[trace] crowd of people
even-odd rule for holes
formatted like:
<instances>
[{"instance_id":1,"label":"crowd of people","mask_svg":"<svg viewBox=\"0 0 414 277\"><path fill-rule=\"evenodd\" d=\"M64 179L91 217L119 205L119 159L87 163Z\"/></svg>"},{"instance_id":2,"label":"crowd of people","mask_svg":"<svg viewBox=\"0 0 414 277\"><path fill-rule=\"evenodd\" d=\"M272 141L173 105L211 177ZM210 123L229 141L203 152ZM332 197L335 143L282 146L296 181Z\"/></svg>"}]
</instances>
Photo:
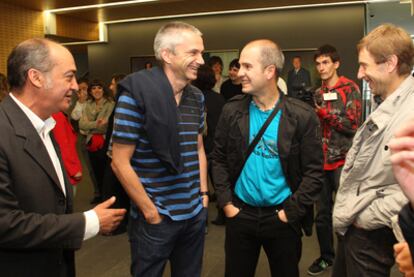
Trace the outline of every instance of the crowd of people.
<instances>
[{"instance_id":1,"label":"crowd of people","mask_svg":"<svg viewBox=\"0 0 414 277\"><path fill-rule=\"evenodd\" d=\"M300 55L293 58L286 85L280 76L286 61L279 44L266 38L248 42L228 67L228 77L223 76L223 60L217 56L203 60L204 43L201 30L184 22L170 22L161 27L155 36L154 49L159 66L147 63L144 69L128 75L114 74L108 87L102 80L76 80L76 65L70 52L60 44L47 39L29 39L16 46L7 60L7 77L0 74L0 234L0 267L4 276L75 276L74 252L84 241L98 234L112 235L128 231L130 247L132 276L162 276L166 263L170 262L172 277L201 276L207 219L207 208L213 197L217 202L218 212L214 224L225 225L225 277L254 277L261 248L265 251L272 276L299 277L298 265L302 254L302 235L311 235L314 221L321 255L308 268L308 275L317 276L332 266L332 277L388 276L395 261L404 276L414 276L414 145L414 46L410 35L400 27L388 24L380 25L360 40L357 46L359 65L358 78L365 81L376 98L374 111L363 121L361 91L355 81L339 74L342 59L334 45L322 44L314 53L314 65L322 84L312 90L309 71L303 68ZM73 200L77 184L88 171L95 191L90 203L98 205L83 213L73 213ZM209 181L214 189L214 194L209 192ZM335 234L338 242L334 250Z\"/></svg>"}]
</instances>

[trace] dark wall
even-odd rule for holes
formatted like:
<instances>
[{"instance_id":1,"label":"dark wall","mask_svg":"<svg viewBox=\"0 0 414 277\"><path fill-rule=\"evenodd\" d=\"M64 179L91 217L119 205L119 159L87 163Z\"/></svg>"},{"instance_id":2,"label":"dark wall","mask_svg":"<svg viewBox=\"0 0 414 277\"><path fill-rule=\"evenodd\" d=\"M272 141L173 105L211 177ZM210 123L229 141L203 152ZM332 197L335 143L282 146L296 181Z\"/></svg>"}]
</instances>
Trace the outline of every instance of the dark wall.
<instances>
[{"instance_id":1,"label":"dark wall","mask_svg":"<svg viewBox=\"0 0 414 277\"><path fill-rule=\"evenodd\" d=\"M316 48L325 43L334 44L338 49L342 58L342 65L339 73L356 80L357 68L357 58L355 46L364 33L364 5L360 5L275 11L196 17L191 17L179 19L196 26L204 33L205 50L241 49L248 41L261 38L268 38L277 42L283 49L302 48ZM113 72L130 72L130 57L146 55L153 55L153 39L159 27L170 20L158 20L154 21L136 22L118 24L112 24L108 26L109 43L92 45L88 46L90 76L108 80ZM285 65L290 68L290 60Z\"/></svg>"}]
</instances>

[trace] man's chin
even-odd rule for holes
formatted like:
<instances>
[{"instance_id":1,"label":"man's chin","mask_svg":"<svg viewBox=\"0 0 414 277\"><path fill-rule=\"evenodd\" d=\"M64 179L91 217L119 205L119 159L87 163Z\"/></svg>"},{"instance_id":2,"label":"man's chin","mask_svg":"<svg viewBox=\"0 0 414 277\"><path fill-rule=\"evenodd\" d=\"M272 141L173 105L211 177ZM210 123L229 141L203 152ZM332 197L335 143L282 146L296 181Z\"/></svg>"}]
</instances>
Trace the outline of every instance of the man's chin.
<instances>
[{"instance_id":1,"label":"man's chin","mask_svg":"<svg viewBox=\"0 0 414 277\"><path fill-rule=\"evenodd\" d=\"M190 74L192 73L188 74L187 73L186 77L189 81L193 81L197 79L197 74Z\"/></svg>"}]
</instances>

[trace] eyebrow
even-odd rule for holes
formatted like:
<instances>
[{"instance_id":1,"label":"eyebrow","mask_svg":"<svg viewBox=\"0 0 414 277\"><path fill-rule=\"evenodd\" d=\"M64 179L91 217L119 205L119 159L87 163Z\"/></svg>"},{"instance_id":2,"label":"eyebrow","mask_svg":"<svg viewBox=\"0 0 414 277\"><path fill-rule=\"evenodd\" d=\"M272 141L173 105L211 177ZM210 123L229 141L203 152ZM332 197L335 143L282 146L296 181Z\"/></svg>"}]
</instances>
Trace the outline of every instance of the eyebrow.
<instances>
[{"instance_id":1,"label":"eyebrow","mask_svg":"<svg viewBox=\"0 0 414 277\"><path fill-rule=\"evenodd\" d=\"M196 48L194 48L187 51L188 52L203 52L204 50L205 49L200 50Z\"/></svg>"},{"instance_id":2,"label":"eyebrow","mask_svg":"<svg viewBox=\"0 0 414 277\"><path fill-rule=\"evenodd\" d=\"M65 76L71 74L76 74L76 70L70 70L64 73Z\"/></svg>"}]
</instances>

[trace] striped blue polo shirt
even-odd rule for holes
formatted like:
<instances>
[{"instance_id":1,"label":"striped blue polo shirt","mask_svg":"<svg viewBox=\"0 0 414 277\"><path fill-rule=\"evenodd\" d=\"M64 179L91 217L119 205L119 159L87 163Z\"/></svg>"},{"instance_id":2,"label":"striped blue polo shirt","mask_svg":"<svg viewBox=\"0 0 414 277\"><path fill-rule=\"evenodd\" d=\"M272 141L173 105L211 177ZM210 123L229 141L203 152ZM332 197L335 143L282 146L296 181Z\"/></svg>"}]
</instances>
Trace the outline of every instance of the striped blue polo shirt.
<instances>
[{"instance_id":1,"label":"striped blue polo shirt","mask_svg":"<svg viewBox=\"0 0 414 277\"><path fill-rule=\"evenodd\" d=\"M114 119L114 128L112 139L114 143L127 144L135 144L136 148L131 160L131 165L140 179L146 192L157 208L160 214L168 216L173 220L183 220L191 218L198 214L202 208L202 202L199 194L200 190L200 176L197 143L198 134L201 133L204 127L204 97L202 93L193 89L185 89L182 96L179 106L177 108L180 145L180 152L183 159L184 169L182 173L175 175L169 172L152 150L150 142L144 128L145 114L145 110L143 106L127 92L122 93L116 107ZM132 204L132 216L137 210L136 206Z\"/></svg>"}]
</instances>

